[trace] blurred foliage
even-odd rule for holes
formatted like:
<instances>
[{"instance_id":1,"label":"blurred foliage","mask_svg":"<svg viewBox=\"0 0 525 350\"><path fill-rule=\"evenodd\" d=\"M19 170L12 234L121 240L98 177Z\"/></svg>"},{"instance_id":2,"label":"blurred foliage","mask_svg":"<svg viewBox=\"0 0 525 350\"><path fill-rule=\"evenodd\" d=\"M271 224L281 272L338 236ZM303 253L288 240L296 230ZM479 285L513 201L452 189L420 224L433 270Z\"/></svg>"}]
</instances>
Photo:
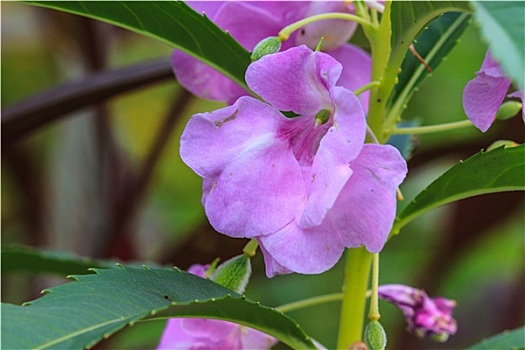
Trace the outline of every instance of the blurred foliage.
<instances>
[{"instance_id":1,"label":"blurred foliage","mask_svg":"<svg viewBox=\"0 0 525 350\"><path fill-rule=\"evenodd\" d=\"M392 345L403 349L418 348L451 349L473 344L523 320L523 311L517 315L512 298L523 299L515 291L523 291L523 198L487 196L432 211L415 220L390 241L381 256L381 283L403 283L426 289L431 296L440 295L457 300L458 333L443 345L418 339L404 331L405 325L401 313L390 304L381 303L382 322ZM144 199L126 232L138 248L134 259L150 259L165 263L172 260L174 252L181 252L191 235L199 235L208 228L200 201L202 180L181 162L178 152L179 137L188 118L195 113L213 110L222 104L192 98L185 107L155 169ZM57 36L52 11L33 8L20 3L2 2L2 107L18 102L34 93L85 74L79 67L79 55L67 35ZM8 157L2 157L2 242L16 242L66 250L49 239L49 221L58 205L51 196L53 180L61 164L65 170L64 182L54 184L56 191L79 191L79 180L71 174L82 174L97 182L95 170L77 159L77 169L70 169L63 158L57 158L63 139L68 132L67 124L80 118L78 114L72 114L67 122L59 122L42 129L16 146L30 151L28 161L39 191L44 195L41 231L33 233L24 185ZM423 82L402 116L409 120L416 118L424 125L463 120L462 89L481 65L486 49L475 26L469 26L446 60ZM108 104L110 127L121 155L132 170L139 169L150 148L163 121L180 90L174 79L169 83L152 86L116 98ZM442 135L422 135L416 148L408 177L401 190L409 199L452 165L490 145L507 124L501 121L483 135L473 127L446 133L446 144ZM342 261L333 269L319 276L289 275L266 279L261 253L254 258L254 273L246 293L252 300L260 300L262 304L275 306L307 297L339 291L343 274ZM170 55L171 49L163 44L120 30L106 28L107 67L118 67ZM333 303L289 313L306 331L328 346L334 346L339 318L339 303ZM101 344L99 348L140 349L155 346L163 327L163 321L138 323ZM3 277L2 298L4 302L16 302L36 297L39 290L58 282L18 276ZM89 242L79 242L83 230L70 233L70 252L76 252ZM77 157L87 151L79 138L72 137L68 147L76 147ZM99 202L81 202L69 208L81 211L97 207ZM209 261L183 261L188 265L192 263L209 263L216 255L227 259L226 253L218 250L209 252ZM509 199L519 202L504 215L499 210ZM485 229L475 226L482 219L497 223ZM80 126L79 130L85 138L93 137L89 127ZM470 205L476 208L483 204L484 211L466 211ZM458 226L471 228L457 234ZM81 201L80 197L71 194L70 200ZM94 221L93 212L88 212L88 220ZM440 154L435 147L447 147Z\"/></svg>"}]
</instances>

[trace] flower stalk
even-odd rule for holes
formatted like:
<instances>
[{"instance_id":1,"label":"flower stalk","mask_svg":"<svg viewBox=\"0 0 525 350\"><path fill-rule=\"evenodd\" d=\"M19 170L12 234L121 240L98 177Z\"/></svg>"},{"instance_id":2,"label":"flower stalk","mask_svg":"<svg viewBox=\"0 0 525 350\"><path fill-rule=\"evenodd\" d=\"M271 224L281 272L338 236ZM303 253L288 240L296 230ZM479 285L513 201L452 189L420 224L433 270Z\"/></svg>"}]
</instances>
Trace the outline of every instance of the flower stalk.
<instances>
[{"instance_id":1,"label":"flower stalk","mask_svg":"<svg viewBox=\"0 0 525 350\"><path fill-rule=\"evenodd\" d=\"M341 308L341 315L337 347L339 349L346 349L351 344L362 340L364 326L363 322L364 320L366 299L372 256L364 247L347 250L344 285L343 286L343 300Z\"/></svg>"},{"instance_id":2,"label":"flower stalk","mask_svg":"<svg viewBox=\"0 0 525 350\"><path fill-rule=\"evenodd\" d=\"M436 133L446 131L453 130L466 127L474 126L470 120L464 120L460 121L440 124L428 126L412 127L400 128L396 128L391 131L391 134L403 135L404 134L425 134Z\"/></svg>"},{"instance_id":3,"label":"flower stalk","mask_svg":"<svg viewBox=\"0 0 525 350\"><path fill-rule=\"evenodd\" d=\"M344 13L339 13L336 12L332 13L325 13L312 16L308 17L296 22L289 25L284 28L278 33L278 37L283 41L287 40L293 32L311 23L323 20L339 19L356 22L364 27L368 27L372 25L370 22L358 16L350 14Z\"/></svg>"},{"instance_id":4,"label":"flower stalk","mask_svg":"<svg viewBox=\"0 0 525 350\"><path fill-rule=\"evenodd\" d=\"M370 307L368 317L371 321L376 321L380 318L378 302L378 292L379 270L379 254L373 254L372 263L372 281L371 286Z\"/></svg>"}]
</instances>

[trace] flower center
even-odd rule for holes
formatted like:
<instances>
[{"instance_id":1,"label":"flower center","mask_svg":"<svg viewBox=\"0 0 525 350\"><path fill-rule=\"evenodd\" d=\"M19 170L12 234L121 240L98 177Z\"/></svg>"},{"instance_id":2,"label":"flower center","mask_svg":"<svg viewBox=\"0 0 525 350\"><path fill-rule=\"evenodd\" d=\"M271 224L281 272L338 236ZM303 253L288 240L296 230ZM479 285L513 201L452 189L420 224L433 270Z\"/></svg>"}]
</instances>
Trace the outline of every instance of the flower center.
<instances>
[{"instance_id":1,"label":"flower center","mask_svg":"<svg viewBox=\"0 0 525 350\"><path fill-rule=\"evenodd\" d=\"M317 127L324 124L329 120L331 113L331 111L327 109L323 109L318 112L317 113L315 117L315 127Z\"/></svg>"}]
</instances>

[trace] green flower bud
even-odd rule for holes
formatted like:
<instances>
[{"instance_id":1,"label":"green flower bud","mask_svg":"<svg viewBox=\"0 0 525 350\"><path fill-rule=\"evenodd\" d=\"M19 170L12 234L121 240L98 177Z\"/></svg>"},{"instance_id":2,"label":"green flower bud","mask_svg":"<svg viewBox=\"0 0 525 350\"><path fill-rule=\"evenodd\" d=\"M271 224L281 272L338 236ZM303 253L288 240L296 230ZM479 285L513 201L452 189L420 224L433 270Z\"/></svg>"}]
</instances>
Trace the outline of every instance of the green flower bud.
<instances>
[{"instance_id":1,"label":"green flower bud","mask_svg":"<svg viewBox=\"0 0 525 350\"><path fill-rule=\"evenodd\" d=\"M441 342L442 343L447 341L449 337L449 334L445 332L444 333L434 334L431 335L430 338L431 339L437 342Z\"/></svg>"},{"instance_id":2,"label":"green flower bud","mask_svg":"<svg viewBox=\"0 0 525 350\"><path fill-rule=\"evenodd\" d=\"M384 329L381 324L377 321L372 321L365 327L364 337L365 342L367 345L369 350L384 350L386 346L387 342L387 338L386 333Z\"/></svg>"},{"instance_id":3,"label":"green flower bud","mask_svg":"<svg viewBox=\"0 0 525 350\"><path fill-rule=\"evenodd\" d=\"M224 262L214 271L210 278L213 281L240 294L243 293L248 283L251 273L251 261L246 255L242 254Z\"/></svg>"},{"instance_id":4,"label":"green flower bud","mask_svg":"<svg viewBox=\"0 0 525 350\"><path fill-rule=\"evenodd\" d=\"M510 140L498 140L493 143L487 148L487 151L490 151L500 147L503 146L506 148L509 147L513 147L518 146L518 143L515 142Z\"/></svg>"},{"instance_id":5,"label":"green flower bud","mask_svg":"<svg viewBox=\"0 0 525 350\"><path fill-rule=\"evenodd\" d=\"M523 105L519 102L515 101L507 101L502 104L499 109L496 115L496 119L501 120L505 120L510 118L514 116L521 110L522 106Z\"/></svg>"},{"instance_id":6,"label":"green flower bud","mask_svg":"<svg viewBox=\"0 0 525 350\"><path fill-rule=\"evenodd\" d=\"M278 52L281 47L281 39L278 37L268 37L259 42L255 47L251 55L251 60L252 62L256 61L266 55Z\"/></svg>"}]
</instances>

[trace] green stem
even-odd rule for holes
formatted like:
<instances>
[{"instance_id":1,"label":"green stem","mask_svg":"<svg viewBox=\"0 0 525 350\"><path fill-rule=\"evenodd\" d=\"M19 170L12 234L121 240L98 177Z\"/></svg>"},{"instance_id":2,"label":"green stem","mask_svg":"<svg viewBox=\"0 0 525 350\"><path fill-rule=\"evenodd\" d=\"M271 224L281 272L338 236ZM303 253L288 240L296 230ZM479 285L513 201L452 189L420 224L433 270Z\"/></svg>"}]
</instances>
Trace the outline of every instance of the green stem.
<instances>
[{"instance_id":1,"label":"green stem","mask_svg":"<svg viewBox=\"0 0 525 350\"><path fill-rule=\"evenodd\" d=\"M345 272L345 279L343 287L343 300L341 308L341 316L339 328L338 343L337 349L347 349L351 344L362 340L367 288L372 258L372 254L368 253L364 248L347 249Z\"/></svg>"},{"instance_id":2,"label":"green stem","mask_svg":"<svg viewBox=\"0 0 525 350\"><path fill-rule=\"evenodd\" d=\"M389 96L395 84L395 80L397 72L389 63L389 59L391 54L391 34L390 9L391 1L386 1L385 8L379 27L363 27L365 33L371 45L372 63L372 81L379 81L380 85L374 87L371 91L369 103L369 111L367 119L368 124L378 138L380 143L384 143L386 140L384 129L385 112Z\"/></svg>"},{"instance_id":3,"label":"green stem","mask_svg":"<svg viewBox=\"0 0 525 350\"><path fill-rule=\"evenodd\" d=\"M373 81L371 82L366 84L353 91L354 95L358 96L364 92L380 85L380 82L378 81Z\"/></svg>"},{"instance_id":4,"label":"green stem","mask_svg":"<svg viewBox=\"0 0 525 350\"><path fill-rule=\"evenodd\" d=\"M308 17L296 22L289 25L284 28L279 32L278 36L282 41L286 41L293 32L303 27L308 24L316 22L321 20L336 19L340 19L344 20L353 21L362 25L363 26L371 26L371 23L360 17L355 15L344 13L325 13Z\"/></svg>"},{"instance_id":5,"label":"green stem","mask_svg":"<svg viewBox=\"0 0 525 350\"><path fill-rule=\"evenodd\" d=\"M379 270L379 253L375 253L377 254L373 254L372 271L371 295L370 302L370 306L368 318L372 321L376 321L380 318L378 302L378 292Z\"/></svg>"},{"instance_id":6,"label":"green stem","mask_svg":"<svg viewBox=\"0 0 525 350\"><path fill-rule=\"evenodd\" d=\"M396 134L400 135L405 134L423 134L434 133L452 130L467 127L474 126L470 120L464 120L460 121L435 125L428 126L414 127L400 128L396 128L392 130L391 134Z\"/></svg>"},{"instance_id":7,"label":"green stem","mask_svg":"<svg viewBox=\"0 0 525 350\"><path fill-rule=\"evenodd\" d=\"M343 293L332 293L332 294L328 294L309 298L293 302L276 307L275 309L281 312L287 312L296 310L317 305L335 301L343 300Z\"/></svg>"}]
</instances>

